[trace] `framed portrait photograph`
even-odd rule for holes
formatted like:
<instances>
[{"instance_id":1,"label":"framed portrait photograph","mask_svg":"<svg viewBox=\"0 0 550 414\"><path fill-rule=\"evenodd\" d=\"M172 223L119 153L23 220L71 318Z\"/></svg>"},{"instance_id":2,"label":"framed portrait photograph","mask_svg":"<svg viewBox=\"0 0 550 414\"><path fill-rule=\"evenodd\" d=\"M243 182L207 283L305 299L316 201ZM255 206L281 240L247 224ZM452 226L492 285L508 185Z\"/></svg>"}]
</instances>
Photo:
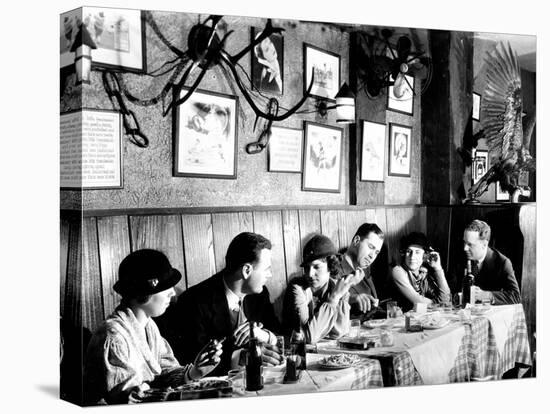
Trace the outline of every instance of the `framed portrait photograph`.
<instances>
[{"instance_id":1,"label":"framed portrait photograph","mask_svg":"<svg viewBox=\"0 0 550 414\"><path fill-rule=\"evenodd\" d=\"M272 125L270 140L268 146L268 172L277 172L300 173L302 169L303 135L303 130L294 128L278 127Z\"/></svg>"},{"instance_id":2,"label":"framed portrait photograph","mask_svg":"<svg viewBox=\"0 0 550 414\"><path fill-rule=\"evenodd\" d=\"M403 75L408 82L407 84L404 79L397 95L395 85L388 86L387 101L387 109L397 112L409 115L413 115L414 101L414 77L407 75Z\"/></svg>"},{"instance_id":3,"label":"framed portrait photograph","mask_svg":"<svg viewBox=\"0 0 550 414\"><path fill-rule=\"evenodd\" d=\"M394 176L401 176L410 177L411 163L411 155L412 127L391 123L390 122L389 135L389 161L388 174Z\"/></svg>"},{"instance_id":4,"label":"framed portrait photograph","mask_svg":"<svg viewBox=\"0 0 550 414\"><path fill-rule=\"evenodd\" d=\"M495 197L496 201L510 201L510 195L507 191L503 190L500 184L500 180L495 183Z\"/></svg>"},{"instance_id":5,"label":"framed portrait photograph","mask_svg":"<svg viewBox=\"0 0 550 414\"><path fill-rule=\"evenodd\" d=\"M472 106L472 119L476 121L480 121L480 111L481 95L475 92L473 92L472 97L473 101Z\"/></svg>"},{"instance_id":6,"label":"framed portrait photograph","mask_svg":"<svg viewBox=\"0 0 550 414\"><path fill-rule=\"evenodd\" d=\"M278 95L282 95L284 91L284 39L282 35L278 34L272 34L255 46L251 54L251 75L253 87L260 91ZM261 33L260 29L251 28L251 38L253 42Z\"/></svg>"},{"instance_id":7,"label":"framed portrait photograph","mask_svg":"<svg viewBox=\"0 0 550 414\"><path fill-rule=\"evenodd\" d=\"M146 58L144 36L145 30L144 21L141 10L92 7L82 7L60 15L60 69L74 64L74 52L70 51L81 24L85 26L97 48L92 50L92 67L103 67L139 73L146 71Z\"/></svg>"},{"instance_id":8,"label":"framed portrait photograph","mask_svg":"<svg viewBox=\"0 0 550 414\"><path fill-rule=\"evenodd\" d=\"M476 184L487 171L488 169L488 150L476 150L474 162L472 166L472 172L473 184Z\"/></svg>"},{"instance_id":9,"label":"framed portrait photograph","mask_svg":"<svg viewBox=\"0 0 550 414\"><path fill-rule=\"evenodd\" d=\"M385 144L386 138L386 124L368 121L362 121L361 125L362 127L361 164L361 168L360 181L365 181L384 182L384 177Z\"/></svg>"},{"instance_id":10,"label":"framed portrait photograph","mask_svg":"<svg viewBox=\"0 0 550 414\"><path fill-rule=\"evenodd\" d=\"M103 189L123 189L122 152L122 145L121 141L122 129L121 113L117 111L98 109L83 109L60 114L60 189L88 190Z\"/></svg>"},{"instance_id":11,"label":"framed portrait photograph","mask_svg":"<svg viewBox=\"0 0 550 414\"><path fill-rule=\"evenodd\" d=\"M342 129L327 125L304 121L305 141L305 145L303 161L304 165L303 169L302 186L302 191L312 191L338 193L340 192L340 180L342 165L341 161L342 147Z\"/></svg>"},{"instance_id":12,"label":"framed portrait photograph","mask_svg":"<svg viewBox=\"0 0 550 414\"><path fill-rule=\"evenodd\" d=\"M307 89L314 75L314 81L310 96L327 99L331 101L335 101L335 97L339 90L340 86L340 56L336 54L316 47L306 43L305 42L303 47L304 53L304 93Z\"/></svg>"},{"instance_id":13,"label":"framed portrait photograph","mask_svg":"<svg viewBox=\"0 0 550 414\"><path fill-rule=\"evenodd\" d=\"M196 90L187 101L175 108L173 117L174 121L174 141L174 176L187 176L213 178L235 179L237 174L237 97L200 90ZM184 88L181 93L179 98L187 92L187 88Z\"/></svg>"}]
</instances>

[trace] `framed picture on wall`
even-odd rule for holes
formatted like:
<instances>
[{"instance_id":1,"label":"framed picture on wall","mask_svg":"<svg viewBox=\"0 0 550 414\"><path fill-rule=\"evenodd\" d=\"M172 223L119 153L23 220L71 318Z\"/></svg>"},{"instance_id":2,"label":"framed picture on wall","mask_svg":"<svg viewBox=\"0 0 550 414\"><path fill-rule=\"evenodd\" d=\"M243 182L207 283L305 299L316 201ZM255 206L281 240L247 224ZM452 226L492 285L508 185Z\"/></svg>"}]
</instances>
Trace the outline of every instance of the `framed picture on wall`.
<instances>
[{"instance_id":1,"label":"framed picture on wall","mask_svg":"<svg viewBox=\"0 0 550 414\"><path fill-rule=\"evenodd\" d=\"M413 115L414 93L413 95L414 85L414 77L405 74L399 87L392 85L388 87L387 109L397 112L409 115Z\"/></svg>"},{"instance_id":2,"label":"framed picture on wall","mask_svg":"<svg viewBox=\"0 0 550 414\"><path fill-rule=\"evenodd\" d=\"M484 176L488 169L488 150L476 150L474 162L472 166L472 172L473 184L475 184Z\"/></svg>"},{"instance_id":3,"label":"framed picture on wall","mask_svg":"<svg viewBox=\"0 0 550 414\"><path fill-rule=\"evenodd\" d=\"M384 182L384 177L385 144L386 136L386 124L368 121L362 121L361 169L360 181L365 181Z\"/></svg>"},{"instance_id":4,"label":"framed picture on wall","mask_svg":"<svg viewBox=\"0 0 550 414\"><path fill-rule=\"evenodd\" d=\"M211 92L196 90L184 103L174 108L173 116L174 122L173 134L174 156L174 176L182 176L235 179L237 174L237 97ZM181 92L180 98L188 91L185 87Z\"/></svg>"},{"instance_id":5,"label":"framed picture on wall","mask_svg":"<svg viewBox=\"0 0 550 414\"><path fill-rule=\"evenodd\" d=\"M140 73L144 72L146 68L146 58L144 36L145 30L144 21L141 10L92 7L82 7L60 15L60 68L72 65L74 61L74 52L70 51L81 25L85 26L97 48L91 50L93 67L104 67Z\"/></svg>"},{"instance_id":6,"label":"framed picture on wall","mask_svg":"<svg viewBox=\"0 0 550 414\"><path fill-rule=\"evenodd\" d=\"M500 180L495 183L495 188L496 192L495 197L496 201L509 201L510 199L510 195L507 191L503 190L500 184Z\"/></svg>"},{"instance_id":7,"label":"framed picture on wall","mask_svg":"<svg viewBox=\"0 0 550 414\"><path fill-rule=\"evenodd\" d=\"M473 101L472 106L472 119L479 122L480 120L480 111L481 95L475 92L473 92L472 97Z\"/></svg>"},{"instance_id":8,"label":"framed picture on wall","mask_svg":"<svg viewBox=\"0 0 550 414\"><path fill-rule=\"evenodd\" d=\"M340 193L340 181L342 166L341 158L342 152L342 137L343 133L341 128L306 121L304 122L305 138L305 145L303 163L302 191L314 191Z\"/></svg>"},{"instance_id":9,"label":"framed picture on wall","mask_svg":"<svg viewBox=\"0 0 550 414\"><path fill-rule=\"evenodd\" d=\"M268 147L268 172L281 172L300 173L302 169L303 134L303 130L299 129L271 126L271 135Z\"/></svg>"},{"instance_id":10,"label":"framed picture on wall","mask_svg":"<svg viewBox=\"0 0 550 414\"><path fill-rule=\"evenodd\" d=\"M311 82L312 76L314 76L313 86L310 95L315 97L322 98L334 101L340 87L340 56L334 53L321 49L309 44L304 43L303 49L304 57L304 70L303 74L304 78L304 92L306 92Z\"/></svg>"},{"instance_id":11,"label":"framed picture on wall","mask_svg":"<svg viewBox=\"0 0 550 414\"><path fill-rule=\"evenodd\" d=\"M272 34L255 46L251 55L251 74L253 87L260 91L275 94L282 95L284 91L284 87L283 83L284 77L284 39L282 35L278 34ZM251 27L251 37L253 41L260 35L261 31Z\"/></svg>"},{"instance_id":12,"label":"framed picture on wall","mask_svg":"<svg viewBox=\"0 0 550 414\"><path fill-rule=\"evenodd\" d=\"M394 176L401 176L410 177L412 150L412 127L391 123L390 122L389 135L389 161L388 174Z\"/></svg>"}]
</instances>

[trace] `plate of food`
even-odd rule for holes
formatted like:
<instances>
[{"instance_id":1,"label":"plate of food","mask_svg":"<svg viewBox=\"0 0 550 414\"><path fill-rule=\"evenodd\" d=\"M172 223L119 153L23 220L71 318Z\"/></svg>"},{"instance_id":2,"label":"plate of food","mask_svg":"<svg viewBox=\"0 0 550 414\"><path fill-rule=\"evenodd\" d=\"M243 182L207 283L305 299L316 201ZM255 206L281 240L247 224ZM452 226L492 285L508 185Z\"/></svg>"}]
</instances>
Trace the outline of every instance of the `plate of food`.
<instances>
[{"instance_id":1,"label":"plate of food","mask_svg":"<svg viewBox=\"0 0 550 414\"><path fill-rule=\"evenodd\" d=\"M360 362L361 358L359 356L352 354L341 353L328 356L324 358L319 361L319 367L325 369L342 369L351 367L355 365Z\"/></svg>"},{"instance_id":2,"label":"plate of food","mask_svg":"<svg viewBox=\"0 0 550 414\"><path fill-rule=\"evenodd\" d=\"M424 315L420 320L423 329L438 329L442 328L446 326L450 323L450 320L441 316L442 315L438 312L430 314Z\"/></svg>"},{"instance_id":3,"label":"plate of food","mask_svg":"<svg viewBox=\"0 0 550 414\"><path fill-rule=\"evenodd\" d=\"M216 398L220 397L231 396L233 390L231 381L223 377L210 377L204 378L179 386L172 391L166 400L200 399L201 398Z\"/></svg>"},{"instance_id":4,"label":"plate of food","mask_svg":"<svg viewBox=\"0 0 550 414\"><path fill-rule=\"evenodd\" d=\"M388 320L386 319L372 319L364 322L363 325L368 328L378 328L384 326L388 324Z\"/></svg>"}]
</instances>

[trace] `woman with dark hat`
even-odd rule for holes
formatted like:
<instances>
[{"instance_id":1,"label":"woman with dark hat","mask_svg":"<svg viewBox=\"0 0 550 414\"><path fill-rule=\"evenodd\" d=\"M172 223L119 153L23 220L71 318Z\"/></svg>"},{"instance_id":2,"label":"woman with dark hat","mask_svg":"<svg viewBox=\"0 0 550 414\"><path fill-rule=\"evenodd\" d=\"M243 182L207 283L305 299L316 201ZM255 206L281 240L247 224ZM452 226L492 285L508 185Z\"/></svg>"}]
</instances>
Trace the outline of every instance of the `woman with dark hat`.
<instances>
[{"instance_id":1,"label":"woman with dark hat","mask_svg":"<svg viewBox=\"0 0 550 414\"><path fill-rule=\"evenodd\" d=\"M142 249L129 254L120 264L117 281L113 288L122 298L120 304L94 334L88 347L84 375L85 381L84 396L86 404L102 404L131 403L163 399L163 393L143 393L151 388L159 388L176 387L184 383L198 379L212 371L218 363L221 355L221 344L215 340L209 342L199 353L193 364L181 366L176 359L168 342L161 336L155 322L151 319L164 313L170 303L171 297L175 295L174 287L181 279L181 273L172 267L164 254L156 250Z\"/></svg>"},{"instance_id":2,"label":"woman with dark hat","mask_svg":"<svg viewBox=\"0 0 550 414\"><path fill-rule=\"evenodd\" d=\"M442 302L450 300L450 291L441 262L439 254L429 247L429 243L427 238L422 232L413 232L401 238L400 243L401 264L393 267L391 273L391 279L395 288L397 299L404 311L409 310L414 307L414 303L424 303L429 304Z\"/></svg>"},{"instance_id":3,"label":"woman with dark hat","mask_svg":"<svg viewBox=\"0 0 550 414\"><path fill-rule=\"evenodd\" d=\"M356 281L353 274L342 279L340 261L335 246L328 237L321 235L316 235L304 245L302 266L304 270L304 275L294 278L289 284L285 293L283 308L283 323L286 334L300 330L304 333L307 343L315 343L324 337L337 338L346 334L349 329L350 306L348 302L348 290Z\"/></svg>"}]
</instances>

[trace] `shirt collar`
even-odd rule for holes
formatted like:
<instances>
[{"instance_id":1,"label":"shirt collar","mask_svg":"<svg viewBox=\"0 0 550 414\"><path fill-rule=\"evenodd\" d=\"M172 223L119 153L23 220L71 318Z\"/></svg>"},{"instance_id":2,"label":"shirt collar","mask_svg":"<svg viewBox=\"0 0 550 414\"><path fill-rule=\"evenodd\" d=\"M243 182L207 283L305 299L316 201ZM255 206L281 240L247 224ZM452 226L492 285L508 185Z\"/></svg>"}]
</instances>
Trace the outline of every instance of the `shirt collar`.
<instances>
[{"instance_id":1,"label":"shirt collar","mask_svg":"<svg viewBox=\"0 0 550 414\"><path fill-rule=\"evenodd\" d=\"M227 301L229 309L233 311L236 311L240 309L240 306L241 298L228 287L224 279L222 278L224 286L225 294Z\"/></svg>"}]
</instances>

